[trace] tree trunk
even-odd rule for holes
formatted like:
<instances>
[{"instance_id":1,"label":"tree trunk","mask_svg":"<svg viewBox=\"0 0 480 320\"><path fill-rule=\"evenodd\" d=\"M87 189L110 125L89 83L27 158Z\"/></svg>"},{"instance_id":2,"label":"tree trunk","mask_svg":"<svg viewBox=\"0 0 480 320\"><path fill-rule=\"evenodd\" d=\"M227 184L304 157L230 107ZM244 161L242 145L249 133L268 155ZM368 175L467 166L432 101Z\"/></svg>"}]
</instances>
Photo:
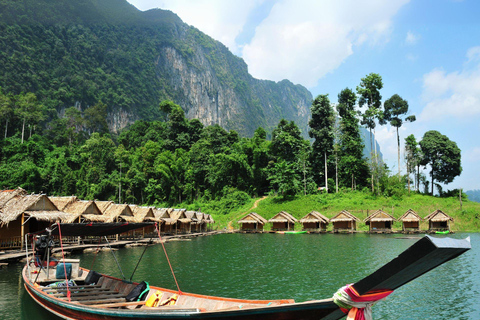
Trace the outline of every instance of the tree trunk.
<instances>
[{"instance_id":1,"label":"tree trunk","mask_svg":"<svg viewBox=\"0 0 480 320\"><path fill-rule=\"evenodd\" d=\"M6 119L5 132L4 139L8 138L7 137L8 123L8 118Z\"/></svg>"},{"instance_id":2,"label":"tree trunk","mask_svg":"<svg viewBox=\"0 0 480 320\"><path fill-rule=\"evenodd\" d=\"M24 117L22 128L22 137L21 142L23 145L24 139L24 135L25 123L25 119Z\"/></svg>"},{"instance_id":3,"label":"tree trunk","mask_svg":"<svg viewBox=\"0 0 480 320\"><path fill-rule=\"evenodd\" d=\"M336 182L336 193L338 193L338 159L336 154L335 159L335 166Z\"/></svg>"},{"instance_id":4,"label":"tree trunk","mask_svg":"<svg viewBox=\"0 0 480 320\"><path fill-rule=\"evenodd\" d=\"M420 165L418 163L417 165L416 180L416 190L418 193L419 189L419 180L420 176L419 169Z\"/></svg>"},{"instance_id":5,"label":"tree trunk","mask_svg":"<svg viewBox=\"0 0 480 320\"><path fill-rule=\"evenodd\" d=\"M326 152L324 152L325 160L325 185L326 191L328 194L328 180L327 165L327 159Z\"/></svg>"},{"instance_id":6,"label":"tree trunk","mask_svg":"<svg viewBox=\"0 0 480 320\"><path fill-rule=\"evenodd\" d=\"M460 188L459 191L459 197L460 205L460 209L461 211L463 207L462 198L462 188Z\"/></svg>"},{"instance_id":7,"label":"tree trunk","mask_svg":"<svg viewBox=\"0 0 480 320\"><path fill-rule=\"evenodd\" d=\"M398 171L399 181L401 180L400 175L401 177L400 162L400 146L399 131L399 127L395 127L397 128L396 132L397 130L397 138L398 154Z\"/></svg>"},{"instance_id":8,"label":"tree trunk","mask_svg":"<svg viewBox=\"0 0 480 320\"><path fill-rule=\"evenodd\" d=\"M371 150L370 154L371 160L370 158L371 164L371 185L372 193L374 193L374 170L373 145L372 129L370 127L370 138Z\"/></svg>"},{"instance_id":9,"label":"tree trunk","mask_svg":"<svg viewBox=\"0 0 480 320\"><path fill-rule=\"evenodd\" d=\"M433 195L434 189L433 191L434 185L434 179L433 181L434 171L433 167L432 165L431 178L431 184L432 184L431 189L431 193L432 197Z\"/></svg>"},{"instance_id":10,"label":"tree trunk","mask_svg":"<svg viewBox=\"0 0 480 320\"><path fill-rule=\"evenodd\" d=\"M407 172L408 178L408 193L410 193L410 173Z\"/></svg>"},{"instance_id":11,"label":"tree trunk","mask_svg":"<svg viewBox=\"0 0 480 320\"><path fill-rule=\"evenodd\" d=\"M303 162L303 167L304 183L304 195L306 195L306 160L304 157Z\"/></svg>"},{"instance_id":12,"label":"tree trunk","mask_svg":"<svg viewBox=\"0 0 480 320\"><path fill-rule=\"evenodd\" d=\"M373 132L374 146L375 151L374 155L375 161L375 168L376 172L375 177L376 186L378 187L379 186L378 175L378 160L377 155L376 138L376 132L374 127Z\"/></svg>"},{"instance_id":13,"label":"tree trunk","mask_svg":"<svg viewBox=\"0 0 480 320\"><path fill-rule=\"evenodd\" d=\"M119 196L118 194L119 200L119 204L121 204L121 182L122 170L122 166L120 162L120 172L119 187Z\"/></svg>"}]
</instances>

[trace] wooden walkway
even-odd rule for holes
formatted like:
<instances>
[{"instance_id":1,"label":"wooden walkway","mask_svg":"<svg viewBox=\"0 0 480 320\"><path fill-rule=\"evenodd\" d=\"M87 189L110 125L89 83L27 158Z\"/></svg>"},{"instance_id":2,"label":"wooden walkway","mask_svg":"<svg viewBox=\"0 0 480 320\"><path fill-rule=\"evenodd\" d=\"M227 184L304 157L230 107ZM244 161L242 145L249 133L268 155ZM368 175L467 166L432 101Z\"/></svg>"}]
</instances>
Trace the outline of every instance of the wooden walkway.
<instances>
[{"instance_id":1,"label":"wooden walkway","mask_svg":"<svg viewBox=\"0 0 480 320\"><path fill-rule=\"evenodd\" d=\"M149 238L142 239L128 240L113 241L108 244L104 243L99 244L97 243L88 244L72 245L68 245L64 246L64 251L73 252L78 251L82 251L89 248L95 248L99 247L104 248L109 246L113 248L120 248L130 244L142 243L145 244L150 242L152 240ZM174 240L181 239L192 238L200 236L212 235L221 233L223 232L217 231L209 231L211 232L195 233L185 234L181 234L169 236L162 236L162 240L166 242ZM0 263L17 262L23 259L26 255L25 251L20 251L10 252L10 254L7 250L5 254L0 254ZM53 253L60 252L62 248L56 247L52 250ZM152 238L153 243L160 243L160 240L157 238ZM29 247L29 253L31 251Z\"/></svg>"}]
</instances>

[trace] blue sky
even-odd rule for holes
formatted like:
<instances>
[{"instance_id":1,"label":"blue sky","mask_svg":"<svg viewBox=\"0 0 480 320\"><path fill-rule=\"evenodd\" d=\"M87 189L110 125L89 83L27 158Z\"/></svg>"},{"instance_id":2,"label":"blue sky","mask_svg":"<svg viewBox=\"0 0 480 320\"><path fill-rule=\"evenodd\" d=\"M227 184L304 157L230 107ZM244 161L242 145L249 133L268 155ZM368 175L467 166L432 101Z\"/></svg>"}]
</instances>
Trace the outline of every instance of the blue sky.
<instances>
[{"instance_id":1,"label":"blue sky","mask_svg":"<svg viewBox=\"0 0 480 320\"><path fill-rule=\"evenodd\" d=\"M400 130L400 139L413 133L419 141L427 130L437 130L457 143L462 152L463 174L448 185L445 189L461 188L465 190L480 189L480 18L480 1L473 0L244 0L127 0L141 10L159 8L173 11L184 21L223 43L235 54L243 58L249 66L249 72L256 78L278 81L285 79L304 85L311 91L313 96L328 93L332 102L336 102L338 93L346 87L355 89L361 78L372 72L380 74L385 85L381 92L384 100L397 93L409 102L410 114L416 115L417 122L405 124ZM398 169L397 157L396 130L389 126L377 127L377 138L388 165L395 173ZM405 165L402 161L400 168L404 171Z\"/></svg>"}]
</instances>

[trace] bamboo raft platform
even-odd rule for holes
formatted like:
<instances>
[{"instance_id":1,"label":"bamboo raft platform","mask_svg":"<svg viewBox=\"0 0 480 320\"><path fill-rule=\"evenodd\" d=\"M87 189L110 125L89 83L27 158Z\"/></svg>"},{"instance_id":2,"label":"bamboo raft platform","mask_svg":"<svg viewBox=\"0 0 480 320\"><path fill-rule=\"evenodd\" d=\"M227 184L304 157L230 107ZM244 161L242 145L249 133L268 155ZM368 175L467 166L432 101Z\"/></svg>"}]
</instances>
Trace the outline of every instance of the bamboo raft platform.
<instances>
[{"instance_id":1,"label":"bamboo raft platform","mask_svg":"<svg viewBox=\"0 0 480 320\"><path fill-rule=\"evenodd\" d=\"M105 247L120 248L134 244L147 244L152 240L149 238L141 238L143 239L129 240L113 241L108 244L106 243L97 244L97 243L88 244L72 245L68 245L64 247L64 251L71 252L76 252L91 248L98 248L96 247L105 248ZM184 239L217 234L223 233L219 231L209 231L211 232L196 233L184 234L168 236L162 236L162 238L165 242L172 241L179 239ZM17 262L25 258L25 251L19 251L15 252L0 254L0 267L2 263L13 262ZM59 248L54 248L52 252L59 252L62 250ZM158 243L160 239L153 239L154 243Z\"/></svg>"}]
</instances>

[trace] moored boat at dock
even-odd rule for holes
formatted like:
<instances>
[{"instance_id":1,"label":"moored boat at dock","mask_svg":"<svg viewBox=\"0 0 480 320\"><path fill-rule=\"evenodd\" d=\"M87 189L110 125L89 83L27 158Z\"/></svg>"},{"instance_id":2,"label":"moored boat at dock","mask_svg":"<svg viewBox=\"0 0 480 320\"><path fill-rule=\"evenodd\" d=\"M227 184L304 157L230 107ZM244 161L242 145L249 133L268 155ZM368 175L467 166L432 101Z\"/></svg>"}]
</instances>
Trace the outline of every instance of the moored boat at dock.
<instances>
[{"instance_id":1,"label":"moored boat at dock","mask_svg":"<svg viewBox=\"0 0 480 320\"><path fill-rule=\"evenodd\" d=\"M66 319L222 319L229 317L236 319L340 319L345 315L333 299L318 300L296 303L291 299L277 300L247 300L217 297L194 294L152 286L141 301L127 301L127 296L140 284L111 277L103 273L98 273L79 267L80 261L72 259L61 263L71 265L70 277L63 277L75 282L68 287L58 287L64 268L56 266L56 270L39 267L29 264L22 271L27 291L37 303L54 314ZM427 236L421 239L389 263L372 274L352 285L353 289L361 296L374 293L392 291L428 271L468 250L471 246L467 240L440 239ZM68 228L64 227L61 232L67 232ZM96 277L88 276L96 273ZM51 285L57 283L56 287Z\"/></svg>"}]
</instances>

